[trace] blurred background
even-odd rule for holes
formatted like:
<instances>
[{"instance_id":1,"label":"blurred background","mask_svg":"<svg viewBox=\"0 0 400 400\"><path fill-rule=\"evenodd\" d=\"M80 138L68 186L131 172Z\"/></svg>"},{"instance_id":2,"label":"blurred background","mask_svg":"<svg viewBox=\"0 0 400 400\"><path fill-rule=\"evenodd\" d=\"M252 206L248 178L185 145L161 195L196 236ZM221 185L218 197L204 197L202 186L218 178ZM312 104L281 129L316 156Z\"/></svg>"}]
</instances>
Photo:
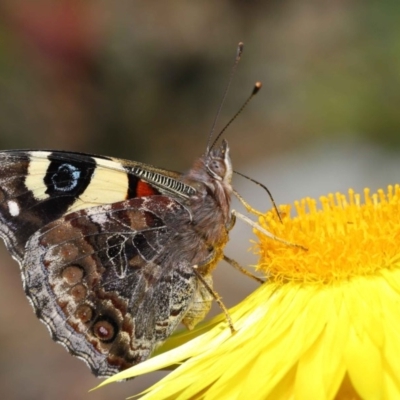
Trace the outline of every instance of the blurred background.
<instances>
[{"instance_id":1,"label":"blurred background","mask_svg":"<svg viewBox=\"0 0 400 400\"><path fill-rule=\"evenodd\" d=\"M186 170L205 149L208 134L226 84L239 40L245 42L244 54L218 123L219 130L242 104L257 80L263 81L263 89L226 133L235 169L267 184L279 205L307 196L317 196L351 187L359 191L367 186L374 190L398 182L400 137L400 3L394 0L370 1L343 0L231 1L186 2L182 1L159 2L116 0L112 1L46 0L0 0L0 149L29 148L74 150L131 159L175 170ZM0 256L0 388L3 399L119 399L137 393L162 376L157 373L88 393L98 382L82 362L72 357L59 345L53 343L44 325L36 319L23 293L18 267L1 245ZM222 263L215 272L215 288L222 295L227 306L233 306L258 286L248 279ZM244 265L254 264L257 258L248 252L253 236L250 228L238 221L226 253ZM270 209L270 203L265 193L251 183L235 176L234 185L247 201L260 210Z\"/></svg>"}]
</instances>

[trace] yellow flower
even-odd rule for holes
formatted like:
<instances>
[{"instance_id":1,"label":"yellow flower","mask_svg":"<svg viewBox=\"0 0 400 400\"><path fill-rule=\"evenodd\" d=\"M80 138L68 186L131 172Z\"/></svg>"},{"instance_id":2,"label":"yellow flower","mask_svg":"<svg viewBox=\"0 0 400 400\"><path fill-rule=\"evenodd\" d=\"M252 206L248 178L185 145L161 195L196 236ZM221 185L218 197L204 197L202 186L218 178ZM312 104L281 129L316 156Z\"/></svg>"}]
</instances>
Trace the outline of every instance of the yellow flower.
<instances>
[{"instance_id":1,"label":"yellow flower","mask_svg":"<svg viewBox=\"0 0 400 400\"><path fill-rule=\"evenodd\" d=\"M320 198L322 207L318 208L316 200L307 199L294 203L298 216L290 218L290 207L282 206L283 223L279 222L274 212L267 213L260 223L273 234L291 242L306 245L308 251L288 246L258 234L260 241L258 248L261 258L258 268L268 278L267 282L229 312L237 332L232 336L225 317L221 315L191 332L181 332L170 338L154 358L121 373L105 382L131 377L173 365L179 365L173 372L145 392L144 399L306 399L400 399L400 189L398 185L372 195L364 190L364 198L350 190L347 198L342 193Z\"/></svg>"}]
</instances>

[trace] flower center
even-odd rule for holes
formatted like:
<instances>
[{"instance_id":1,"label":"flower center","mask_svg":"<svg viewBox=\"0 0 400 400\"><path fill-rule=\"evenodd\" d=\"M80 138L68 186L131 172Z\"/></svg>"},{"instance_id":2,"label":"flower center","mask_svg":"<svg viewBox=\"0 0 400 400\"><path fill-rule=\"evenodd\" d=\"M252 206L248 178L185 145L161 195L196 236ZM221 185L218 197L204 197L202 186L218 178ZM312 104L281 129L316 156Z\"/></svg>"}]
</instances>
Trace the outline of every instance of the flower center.
<instances>
[{"instance_id":1,"label":"flower center","mask_svg":"<svg viewBox=\"0 0 400 400\"><path fill-rule=\"evenodd\" d=\"M362 196L349 189L348 196L338 193L319 198L322 207L318 207L315 199L308 198L295 202L297 217L290 217L290 206L286 205L280 207L283 223L279 221L274 211L270 211L260 220L260 224L275 235L288 241L306 246L308 250L285 245L257 233L260 239L259 250L261 257L260 268L271 281L329 282L346 279L356 276L375 274L383 268L398 268L400 259L400 185L388 187L387 194L382 189L371 195L369 189L364 189L364 201L360 200Z\"/></svg>"}]
</instances>

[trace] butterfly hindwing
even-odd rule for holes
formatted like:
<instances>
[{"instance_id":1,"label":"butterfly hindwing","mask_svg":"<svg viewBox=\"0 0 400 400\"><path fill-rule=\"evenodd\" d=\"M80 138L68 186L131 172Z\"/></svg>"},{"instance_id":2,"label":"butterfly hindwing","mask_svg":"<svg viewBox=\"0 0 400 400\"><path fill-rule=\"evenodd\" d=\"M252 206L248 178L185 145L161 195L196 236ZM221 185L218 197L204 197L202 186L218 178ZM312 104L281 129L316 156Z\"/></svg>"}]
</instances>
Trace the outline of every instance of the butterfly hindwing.
<instances>
[{"instance_id":1,"label":"butterfly hindwing","mask_svg":"<svg viewBox=\"0 0 400 400\"><path fill-rule=\"evenodd\" d=\"M190 265L181 265L177 269L166 255L166 246L174 246L173 237L168 228L169 220L179 215L188 218L187 212L176 201L164 196L153 196L146 198L138 198L78 211L52 222L34 234L28 242L22 269L25 290L40 318L48 327L54 339L67 347L69 351L86 361L97 376L108 376L148 358L155 346L165 340L182 318L189 305L195 286L195 276Z\"/></svg>"}]
</instances>

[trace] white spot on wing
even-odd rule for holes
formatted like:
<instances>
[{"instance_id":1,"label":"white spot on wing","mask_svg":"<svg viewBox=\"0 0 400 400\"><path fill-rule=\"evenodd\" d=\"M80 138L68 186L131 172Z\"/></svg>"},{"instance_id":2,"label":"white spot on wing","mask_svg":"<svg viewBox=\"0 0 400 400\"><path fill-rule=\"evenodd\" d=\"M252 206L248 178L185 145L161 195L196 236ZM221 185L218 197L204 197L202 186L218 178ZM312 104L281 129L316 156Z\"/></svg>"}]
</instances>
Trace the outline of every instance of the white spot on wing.
<instances>
[{"instance_id":1,"label":"white spot on wing","mask_svg":"<svg viewBox=\"0 0 400 400\"><path fill-rule=\"evenodd\" d=\"M18 216L20 212L20 210L19 206L16 201L11 200L9 201L8 202L8 207L10 215L14 217Z\"/></svg>"},{"instance_id":2,"label":"white spot on wing","mask_svg":"<svg viewBox=\"0 0 400 400\"><path fill-rule=\"evenodd\" d=\"M91 220L96 223L102 225L104 225L108 220L108 218L106 212L105 212L100 213L91 215Z\"/></svg>"}]
</instances>

